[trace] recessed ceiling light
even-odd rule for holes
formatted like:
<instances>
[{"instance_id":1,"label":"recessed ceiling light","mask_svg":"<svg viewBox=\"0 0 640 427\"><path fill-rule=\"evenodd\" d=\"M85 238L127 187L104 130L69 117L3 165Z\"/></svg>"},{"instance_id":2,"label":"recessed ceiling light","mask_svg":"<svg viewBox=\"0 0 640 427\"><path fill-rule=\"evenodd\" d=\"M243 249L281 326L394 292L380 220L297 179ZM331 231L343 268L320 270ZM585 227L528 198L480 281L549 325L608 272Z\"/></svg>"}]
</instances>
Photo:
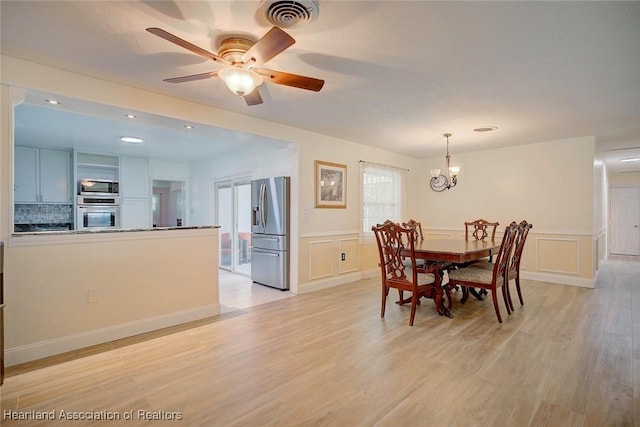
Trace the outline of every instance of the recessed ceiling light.
<instances>
[{"instance_id":1,"label":"recessed ceiling light","mask_svg":"<svg viewBox=\"0 0 640 427\"><path fill-rule=\"evenodd\" d=\"M60 105L61 103L59 101L52 99L46 99L46 102L53 105Z\"/></svg>"},{"instance_id":2,"label":"recessed ceiling light","mask_svg":"<svg viewBox=\"0 0 640 427\"><path fill-rule=\"evenodd\" d=\"M625 158L627 159L622 159L619 161L624 162L635 162L640 161L640 158Z\"/></svg>"},{"instance_id":3,"label":"recessed ceiling light","mask_svg":"<svg viewBox=\"0 0 640 427\"><path fill-rule=\"evenodd\" d=\"M139 143L143 142L143 140L142 138L134 137L125 137L127 136L119 138L124 142L133 143Z\"/></svg>"},{"instance_id":4,"label":"recessed ceiling light","mask_svg":"<svg viewBox=\"0 0 640 427\"><path fill-rule=\"evenodd\" d=\"M475 132L488 132L492 131L497 130L497 127L495 126L486 126L484 127L479 127L472 130Z\"/></svg>"},{"instance_id":5,"label":"recessed ceiling light","mask_svg":"<svg viewBox=\"0 0 640 427\"><path fill-rule=\"evenodd\" d=\"M136 117L136 115L132 114L125 114L125 118L126 117L130 119L135 119Z\"/></svg>"},{"instance_id":6,"label":"recessed ceiling light","mask_svg":"<svg viewBox=\"0 0 640 427\"><path fill-rule=\"evenodd\" d=\"M184 127L187 129L193 129L193 126L191 125L185 125Z\"/></svg>"}]
</instances>

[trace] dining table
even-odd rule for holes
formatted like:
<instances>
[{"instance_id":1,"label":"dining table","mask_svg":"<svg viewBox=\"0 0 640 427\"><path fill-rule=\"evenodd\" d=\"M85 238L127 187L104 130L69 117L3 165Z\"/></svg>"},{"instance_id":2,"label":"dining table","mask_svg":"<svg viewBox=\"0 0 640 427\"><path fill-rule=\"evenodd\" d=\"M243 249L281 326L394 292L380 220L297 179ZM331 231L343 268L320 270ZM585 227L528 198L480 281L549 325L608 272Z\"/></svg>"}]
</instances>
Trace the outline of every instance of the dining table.
<instances>
[{"instance_id":1,"label":"dining table","mask_svg":"<svg viewBox=\"0 0 640 427\"><path fill-rule=\"evenodd\" d=\"M425 263L437 263L441 279L443 279L444 273L447 269L458 266L496 254L500 248L501 242L494 240L469 240L462 238L439 238L435 239L427 239L414 242L415 258L425 260ZM448 302L447 306L437 307L438 312L448 317L452 317L451 310L452 306L451 293L452 288L445 283L442 287L447 296ZM470 293L479 299L483 298L474 290L470 290Z\"/></svg>"}]
</instances>

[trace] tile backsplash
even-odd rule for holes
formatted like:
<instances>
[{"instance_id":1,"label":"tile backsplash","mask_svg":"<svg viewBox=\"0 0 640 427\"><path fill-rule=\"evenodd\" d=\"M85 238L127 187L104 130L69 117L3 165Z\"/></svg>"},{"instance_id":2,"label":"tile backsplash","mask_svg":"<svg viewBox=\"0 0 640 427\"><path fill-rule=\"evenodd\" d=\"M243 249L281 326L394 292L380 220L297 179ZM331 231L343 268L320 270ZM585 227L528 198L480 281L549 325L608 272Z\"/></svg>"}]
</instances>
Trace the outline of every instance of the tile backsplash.
<instances>
[{"instance_id":1,"label":"tile backsplash","mask_svg":"<svg viewBox=\"0 0 640 427\"><path fill-rule=\"evenodd\" d=\"M73 205L57 204L15 204L14 219L14 223L19 224L41 224L64 223L73 223Z\"/></svg>"}]
</instances>

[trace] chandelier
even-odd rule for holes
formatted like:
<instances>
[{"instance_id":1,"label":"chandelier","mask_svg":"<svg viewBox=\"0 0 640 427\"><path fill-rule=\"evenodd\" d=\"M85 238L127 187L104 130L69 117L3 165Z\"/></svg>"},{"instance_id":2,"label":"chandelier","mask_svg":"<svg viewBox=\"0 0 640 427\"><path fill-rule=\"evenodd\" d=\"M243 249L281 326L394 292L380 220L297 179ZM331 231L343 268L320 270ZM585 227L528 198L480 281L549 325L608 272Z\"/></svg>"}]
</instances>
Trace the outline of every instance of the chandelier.
<instances>
[{"instance_id":1,"label":"chandelier","mask_svg":"<svg viewBox=\"0 0 640 427\"><path fill-rule=\"evenodd\" d=\"M430 185L433 191L440 192L455 187L457 183L457 176L460 170L459 166L450 166L449 143L449 137L453 134L449 133L442 134L446 139L447 146L446 157L446 162L447 174L446 176L442 174L440 169L430 169L431 176Z\"/></svg>"}]
</instances>

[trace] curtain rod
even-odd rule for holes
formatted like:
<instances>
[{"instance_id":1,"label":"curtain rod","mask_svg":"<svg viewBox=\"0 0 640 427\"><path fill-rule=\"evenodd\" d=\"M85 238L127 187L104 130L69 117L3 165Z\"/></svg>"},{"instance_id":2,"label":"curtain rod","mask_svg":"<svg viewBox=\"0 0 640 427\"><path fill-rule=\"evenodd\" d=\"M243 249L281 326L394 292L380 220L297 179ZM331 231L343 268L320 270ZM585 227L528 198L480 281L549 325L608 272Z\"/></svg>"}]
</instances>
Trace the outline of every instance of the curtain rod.
<instances>
[{"instance_id":1,"label":"curtain rod","mask_svg":"<svg viewBox=\"0 0 640 427\"><path fill-rule=\"evenodd\" d=\"M408 172L411 170L407 168L398 167L390 165L379 163L371 162L363 160L359 160L360 163L365 163L382 166L396 169L403 170L407 171Z\"/></svg>"}]
</instances>

